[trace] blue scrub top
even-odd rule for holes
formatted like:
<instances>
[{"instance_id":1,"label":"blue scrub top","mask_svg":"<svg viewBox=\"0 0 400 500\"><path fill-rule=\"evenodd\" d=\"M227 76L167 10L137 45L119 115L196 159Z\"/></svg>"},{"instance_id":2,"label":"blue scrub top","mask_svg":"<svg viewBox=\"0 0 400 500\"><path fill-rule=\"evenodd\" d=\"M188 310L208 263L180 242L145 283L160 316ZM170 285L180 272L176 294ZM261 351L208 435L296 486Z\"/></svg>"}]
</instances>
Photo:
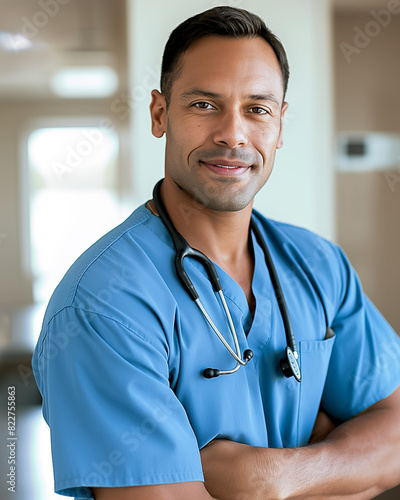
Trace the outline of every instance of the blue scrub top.
<instances>
[{"instance_id":1,"label":"blue scrub top","mask_svg":"<svg viewBox=\"0 0 400 500\"><path fill-rule=\"evenodd\" d=\"M304 229L266 219L254 211L254 216L269 248L282 286L299 349L302 383L283 377L279 363L286 346L284 327L261 248L253 236L255 267L252 287L256 300L254 319L250 314L245 295L239 285L217 266L224 293L237 331L241 352L250 347L255 355L248 365L234 374L209 380L201 375L205 368L231 369L235 362L210 327L177 278L174 266L175 251L170 236L160 219L141 206L123 223L94 244L75 262L57 288L49 304L33 360L34 373L43 398L43 414L50 427L56 492L81 498L93 498L89 487L141 485L203 480L199 449L217 437L261 447L293 447L307 444L320 406L335 419L344 421L392 393L400 384L400 343L398 337L363 292L357 277L340 248ZM211 317L232 346L231 334L218 297L214 294L204 269L197 261L185 259L185 267ZM334 338L325 338L327 325L335 332Z\"/></svg>"}]
</instances>

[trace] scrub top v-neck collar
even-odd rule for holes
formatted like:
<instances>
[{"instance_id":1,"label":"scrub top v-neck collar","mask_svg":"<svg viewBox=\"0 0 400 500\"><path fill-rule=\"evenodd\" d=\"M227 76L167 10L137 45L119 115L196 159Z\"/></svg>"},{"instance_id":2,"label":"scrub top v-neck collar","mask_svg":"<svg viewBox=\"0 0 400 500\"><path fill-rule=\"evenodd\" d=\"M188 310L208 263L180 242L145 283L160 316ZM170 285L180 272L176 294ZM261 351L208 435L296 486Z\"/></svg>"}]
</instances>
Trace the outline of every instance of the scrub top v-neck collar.
<instances>
[{"instance_id":1,"label":"scrub top v-neck collar","mask_svg":"<svg viewBox=\"0 0 400 500\"><path fill-rule=\"evenodd\" d=\"M221 282L222 290L233 317L237 318L237 324L241 326L241 330L247 338L256 359L257 358L271 339L271 330L272 299L274 293L268 269L265 260L264 253L257 240L253 232L251 231L252 244L254 259L254 269L252 281L252 289L255 299L255 306L254 315L251 314L247 299L243 290L237 282L225 271L217 264L213 262ZM184 261L189 270L191 265L208 279L207 272L203 265L194 259L188 259ZM163 232L167 238L166 243L175 250L167 229L157 214L156 218L163 228ZM146 210L150 217L155 215L146 206ZM251 362L255 364L255 359Z\"/></svg>"},{"instance_id":2,"label":"scrub top v-neck collar","mask_svg":"<svg viewBox=\"0 0 400 500\"><path fill-rule=\"evenodd\" d=\"M269 341L271 337L271 298L274 293L265 259L264 253L257 241L254 234L251 233L254 255L254 269L252 283L252 289L256 302L254 316L252 316L248 305L247 299L244 292L238 283L218 265L214 263L218 273L222 287L223 293L226 299L232 315L238 321L256 358L261 352ZM188 259L188 265L193 266L203 274L207 279L207 274L202 264L192 259Z\"/></svg>"},{"instance_id":3,"label":"scrub top v-neck collar","mask_svg":"<svg viewBox=\"0 0 400 500\"><path fill-rule=\"evenodd\" d=\"M231 304L239 310L241 315L241 324L249 343L255 355L257 350L262 349L270 339L271 333L271 297L274 293L265 259L264 253L253 233L251 233L254 258L254 269L252 283L252 289L255 299L255 307L254 314L252 317L244 292L238 283L228 274L218 266L216 266L220 279L224 295L229 301L228 305Z\"/></svg>"}]
</instances>

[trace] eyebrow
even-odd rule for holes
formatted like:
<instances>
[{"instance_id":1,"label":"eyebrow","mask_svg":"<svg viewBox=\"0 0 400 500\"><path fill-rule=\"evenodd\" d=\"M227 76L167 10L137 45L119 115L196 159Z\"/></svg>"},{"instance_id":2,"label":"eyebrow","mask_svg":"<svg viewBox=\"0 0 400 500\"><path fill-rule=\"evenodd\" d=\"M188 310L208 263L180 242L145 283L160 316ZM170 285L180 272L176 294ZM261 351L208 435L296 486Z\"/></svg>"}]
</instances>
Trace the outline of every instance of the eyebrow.
<instances>
[{"instance_id":1,"label":"eyebrow","mask_svg":"<svg viewBox=\"0 0 400 500\"><path fill-rule=\"evenodd\" d=\"M281 106L281 103L274 94L270 93L266 93L268 94L254 94L249 96L249 100L260 101L270 101L274 103L278 106Z\"/></svg>"},{"instance_id":2,"label":"eyebrow","mask_svg":"<svg viewBox=\"0 0 400 500\"><path fill-rule=\"evenodd\" d=\"M202 89L195 88L187 91L181 94L181 98L186 98L190 97L199 96L214 99L221 99L223 96L220 94L214 92L202 90ZM259 101L269 101L275 104L280 107L281 103L273 93L267 93L263 94L252 94L246 97L248 100Z\"/></svg>"}]
</instances>

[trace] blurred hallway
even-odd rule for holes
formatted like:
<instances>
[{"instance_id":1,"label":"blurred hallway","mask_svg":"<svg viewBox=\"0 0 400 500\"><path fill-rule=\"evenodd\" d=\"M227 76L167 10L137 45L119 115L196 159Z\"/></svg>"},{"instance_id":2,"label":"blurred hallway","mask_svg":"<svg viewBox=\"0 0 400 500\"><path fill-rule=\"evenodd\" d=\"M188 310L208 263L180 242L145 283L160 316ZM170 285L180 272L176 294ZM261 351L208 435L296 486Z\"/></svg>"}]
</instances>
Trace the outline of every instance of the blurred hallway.
<instances>
[{"instance_id":1,"label":"blurred hallway","mask_svg":"<svg viewBox=\"0 0 400 500\"><path fill-rule=\"evenodd\" d=\"M162 174L163 143L155 143L150 134L148 111L150 90L158 86L160 53L171 25L184 16L216 4L213 0L175 1L174 9L161 0L72 0L0 0L0 147L2 158L0 173L0 384L0 438L3 448L0 454L0 500L54 500L64 498L54 493L48 428L41 416L40 399L30 365L31 355L39 333L44 304L50 296L49 290L74 260L74 252L80 252L150 196L153 184ZM259 0L232 0L225 3L254 11L269 11L269 24L280 32L291 59L290 110L284 132L285 147L277 156L278 165L264 193L260 193L257 207L270 217L305 226L341 244L361 278L366 291L395 328L400 331L399 285L400 269L397 263L400 247L400 184L389 184L384 172L336 172L332 145L338 131L375 130L400 134L400 68L398 61L400 46L400 16L392 16L388 25L348 62L340 43L353 43L355 26L363 29L372 19L370 11L386 9L390 0L314 0L302 3L289 0L287 5ZM96 95L81 86L82 95L60 95L54 87L55 75L65 68L100 68L111 70L117 81L108 93ZM39 130L77 129L85 138L66 140L57 157L42 162L50 176L45 177L29 155L29 138ZM16 493L9 492L5 477L9 471L7 441L7 389L15 385L17 394L17 484ZM109 161L97 169L98 157L105 156L93 138L95 133L115 136L115 147ZM51 200L66 202L34 212L34 198L44 194ZM57 245L52 247L39 237L44 233L55 240L52 224L58 224ZM400 500L400 487L379 496L380 500ZM48 214L50 219L33 218L32 213ZM37 220L42 223L41 231L34 231ZM400 172L400 159L391 174ZM15 35L22 31L28 36L23 39ZM155 25L149 30L149 21L153 16ZM45 282L42 295L35 292ZM48 250L35 255L36 248ZM45 266L54 261L59 267Z\"/></svg>"}]
</instances>

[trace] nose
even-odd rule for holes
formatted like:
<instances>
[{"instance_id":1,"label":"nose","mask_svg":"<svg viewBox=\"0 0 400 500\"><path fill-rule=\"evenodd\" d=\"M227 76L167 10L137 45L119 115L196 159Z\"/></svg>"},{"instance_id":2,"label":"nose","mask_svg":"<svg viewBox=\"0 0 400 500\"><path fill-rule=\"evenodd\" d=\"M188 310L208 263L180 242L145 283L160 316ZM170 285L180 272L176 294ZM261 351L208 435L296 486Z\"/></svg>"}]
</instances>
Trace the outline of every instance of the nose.
<instances>
[{"instance_id":1,"label":"nose","mask_svg":"<svg viewBox=\"0 0 400 500\"><path fill-rule=\"evenodd\" d=\"M239 110L231 110L227 111L220 115L214 135L214 142L219 145L223 145L233 149L234 148L246 146L248 142L246 128L245 119Z\"/></svg>"}]
</instances>

